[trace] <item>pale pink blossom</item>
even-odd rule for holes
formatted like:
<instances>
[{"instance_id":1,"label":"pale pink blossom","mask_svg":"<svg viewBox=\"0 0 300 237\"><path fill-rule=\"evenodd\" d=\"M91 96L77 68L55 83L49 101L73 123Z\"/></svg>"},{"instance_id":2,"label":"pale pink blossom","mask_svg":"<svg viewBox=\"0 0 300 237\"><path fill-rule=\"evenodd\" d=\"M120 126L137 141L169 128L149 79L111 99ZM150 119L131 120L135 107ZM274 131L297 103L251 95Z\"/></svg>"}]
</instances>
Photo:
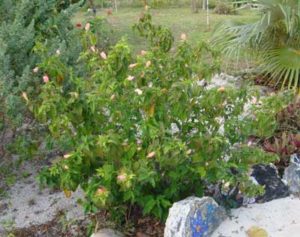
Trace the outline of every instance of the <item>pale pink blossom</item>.
<instances>
[{"instance_id":1,"label":"pale pink blossom","mask_svg":"<svg viewBox=\"0 0 300 237\"><path fill-rule=\"evenodd\" d=\"M184 33L182 33L180 37L182 41L186 41L187 39L187 35Z\"/></svg>"},{"instance_id":2,"label":"pale pink blossom","mask_svg":"<svg viewBox=\"0 0 300 237\"><path fill-rule=\"evenodd\" d=\"M142 95L143 91L141 89L137 88L136 90L135 88L135 92L139 95Z\"/></svg>"},{"instance_id":3,"label":"pale pink blossom","mask_svg":"<svg viewBox=\"0 0 300 237\"><path fill-rule=\"evenodd\" d=\"M43 81L44 83L48 83L49 81L49 77L46 73L43 77Z\"/></svg>"},{"instance_id":4,"label":"pale pink blossom","mask_svg":"<svg viewBox=\"0 0 300 237\"><path fill-rule=\"evenodd\" d=\"M107 60L107 56L106 53L102 51L100 54L101 58L105 60L106 58Z\"/></svg>"},{"instance_id":5,"label":"pale pink blossom","mask_svg":"<svg viewBox=\"0 0 300 237\"><path fill-rule=\"evenodd\" d=\"M146 68L150 67L151 65L151 61L147 61L146 64Z\"/></svg>"},{"instance_id":6,"label":"pale pink blossom","mask_svg":"<svg viewBox=\"0 0 300 237\"><path fill-rule=\"evenodd\" d=\"M38 73L39 69L38 67L35 67L33 70L34 73Z\"/></svg>"},{"instance_id":7,"label":"pale pink blossom","mask_svg":"<svg viewBox=\"0 0 300 237\"><path fill-rule=\"evenodd\" d=\"M147 155L147 158L152 158L157 154L153 151L151 152Z\"/></svg>"},{"instance_id":8,"label":"pale pink blossom","mask_svg":"<svg viewBox=\"0 0 300 237\"><path fill-rule=\"evenodd\" d=\"M252 97L251 102L252 104L256 104L258 102L256 97Z\"/></svg>"},{"instance_id":9,"label":"pale pink blossom","mask_svg":"<svg viewBox=\"0 0 300 237\"><path fill-rule=\"evenodd\" d=\"M127 177L128 176L124 173L121 173L123 174L119 174L117 177L117 180L121 182L125 181Z\"/></svg>"},{"instance_id":10,"label":"pale pink blossom","mask_svg":"<svg viewBox=\"0 0 300 237\"><path fill-rule=\"evenodd\" d=\"M72 156L71 155L71 154L66 154L63 156L66 160L67 159Z\"/></svg>"},{"instance_id":11,"label":"pale pink blossom","mask_svg":"<svg viewBox=\"0 0 300 237\"><path fill-rule=\"evenodd\" d=\"M143 56L147 54L147 51L143 50L141 50L140 54Z\"/></svg>"},{"instance_id":12,"label":"pale pink blossom","mask_svg":"<svg viewBox=\"0 0 300 237\"><path fill-rule=\"evenodd\" d=\"M89 30L91 26L92 25L88 22L87 24L86 22L85 29L86 31L90 31Z\"/></svg>"},{"instance_id":13,"label":"pale pink blossom","mask_svg":"<svg viewBox=\"0 0 300 237\"><path fill-rule=\"evenodd\" d=\"M107 190L103 187L101 187L97 189L96 193L97 195L101 195L107 192Z\"/></svg>"},{"instance_id":14,"label":"pale pink blossom","mask_svg":"<svg viewBox=\"0 0 300 237\"><path fill-rule=\"evenodd\" d=\"M92 52L96 52L96 47L95 46L91 46L90 48Z\"/></svg>"},{"instance_id":15,"label":"pale pink blossom","mask_svg":"<svg viewBox=\"0 0 300 237\"><path fill-rule=\"evenodd\" d=\"M230 186L230 182L226 182L224 185L225 188L228 188Z\"/></svg>"},{"instance_id":16,"label":"pale pink blossom","mask_svg":"<svg viewBox=\"0 0 300 237\"><path fill-rule=\"evenodd\" d=\"M22 96L27 103L29 100L26 92L22 92Z\"/></svg>"},{"instance_id":17,"label":"pale pink blossom","mask_svg":"<svg viewBox=\"0 0 300 237\"><path fill-rule=\"evenodd\" d=\"M135 77L130 75L127 77L128 82L129 81L131 81L135 79Z\"/></svg>"},{"instance_id":18,"label":"pale pink blossom","mask_svg":"<svg viewBox=\"0 0 300 237\"><path fill-rule=\"evenodd\" d=\"M135 63L134 64L130 64L129 67L131 69L137 66L139 64Z\"/></svg>"}]
</instances>

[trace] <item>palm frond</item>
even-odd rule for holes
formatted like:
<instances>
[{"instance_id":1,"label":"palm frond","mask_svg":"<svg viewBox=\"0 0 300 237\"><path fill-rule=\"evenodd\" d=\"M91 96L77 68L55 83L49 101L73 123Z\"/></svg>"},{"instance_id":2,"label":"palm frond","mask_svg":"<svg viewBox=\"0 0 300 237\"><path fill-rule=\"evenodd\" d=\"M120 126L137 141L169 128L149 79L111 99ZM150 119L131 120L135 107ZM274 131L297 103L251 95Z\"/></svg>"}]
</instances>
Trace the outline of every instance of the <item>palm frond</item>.
<instances>
[{"instance_id":1,"label":"palm frond","mask_svg":"<svg viewBox=\"0 0 300 237\"><path fill-rule=\"evenodd\" d=\"M282 84L282 86L295 89L300 87L300 26L300 1L296 0L260 0L259 2L262 6L262 16L259 20L250 24L242 24L231 22L227 22L223 24L218 28L213 37L213 44L218 45L226 56L239 58L237 57L242 52L259 58L261 63L261 68L264 73L270 75L272 79L276 81L276 84Z\"/></svg>"}]
</instances>

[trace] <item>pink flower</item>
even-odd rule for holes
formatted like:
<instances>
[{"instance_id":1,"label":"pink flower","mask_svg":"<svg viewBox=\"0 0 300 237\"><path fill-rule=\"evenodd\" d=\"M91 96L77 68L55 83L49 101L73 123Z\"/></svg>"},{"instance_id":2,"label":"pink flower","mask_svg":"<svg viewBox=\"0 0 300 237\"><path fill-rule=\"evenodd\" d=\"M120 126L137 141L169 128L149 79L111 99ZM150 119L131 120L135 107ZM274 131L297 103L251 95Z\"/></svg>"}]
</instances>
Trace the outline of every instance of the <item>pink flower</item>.
<instances>
[{"instance_id":1,"label":"pink flower","mask_svg":"<svg viewBox=\"0 0 300 237\"><path fill-rule=\"evenodd\" d=\"M251 100L252 105L253 104L256 104L258 102L256 97L253 96Z\"/></svg>"},{"instance_id":2,"label":"pink flower","mask_svg":"<svg viewBox=\"0 0 300 237\"><path fill-rule=\"evenodd\" d=\"M146 64L146 68L150 67L151 65L151 61L147 61Z\"/></svg>"},{"instance_id":3,"label":"pink flower","mask_svg":"<svg viewBox=\"0 0 300 237\"><path fill-rule=\"evenodd\" d=\"M147 158L152 158L157 154L154 152L155 151L151 152L147 155Z\"/></svg>"},{"instance_id":4,"label":"pink flower","mask_svg":"<svg viewBox=\"0 0 300 237\"><path fill-rule=\"evenodd\" d=\"M46 73L43 77L43 81L44 83L48 83L49 81L49 77Z\"/></svg>"},{"instance_id":5,"label":"pink flower","mask_svg":"<svg viewBox=\"0 0 300 237\"><path fill-rule=\"evenodd\" d=\"M142 49L140 54L143 56L147 54L147 51L143 50Z\"/></svg>"},{"instance_id":6,"label":"pink flower","mask_svg":"<svg viewBox=\"0 0 300 237\"><path fill-rule=\"evenodd\" d=\"M67 159L72 156L71 155L71 154L66 154L63 156L66 160Z\"/></svg>"},{"instance_id":7,"label":"pink flower","mask_svg":"<svg viewBox=\"0 0 300 237\"><path fill-rule=\"evenodd\" d=\"M135 77L130 75L127 77L128 82L129 81L131 81L135 79Z\"/></svg>"},{"instance_id":8,"label":"pink flower","mask_svg":"<svg viewBox=\"0 0 300 237\"><path fill-rule=\"evenodd\" d=\"M38 73L39 69L38 67L35 67L33 70L34 73Z\"/></svg>"},{"instance_id":9,"label":"pink flower","mask_svg":"<svg viewBox=\"0 0 300 237\"><path fill-rule=\"evenodd\" d=\"M89 30L91 26L92 25L88 22L87 24L86 22L85 29L86 31L90 31Z\"/></svg>"},{"instance_id":10,"label":"pink flower","mask_svg":"<svg viewBox=\"0 0 300 237\"><path fill-rule=\"evenodd\" d=\"M96 47L95 46L91 46L90 48L92 52L96 52Z\"/></svg>"},{"instance_id":11,"label":"pink flower","mask_svg":"<svg viewBox=\"0 0 300 237\"><path fill-rule=\"evenodd\" d=\"M119 174L117 177L117 180L121 182L125 181L127 177L127 176L124 172L123 174Z\"/></svg>"},{"instance_id":12,"label":"pink flower","mask_svg":"<svg viewBox=\"0 0 300 237\"><path fill-rule=\"evenodd\" d=\"M96 194L98 195L102 195L106 193L108 191L103 187L101 187L97 189Z\"/></svg>"},{"instance_id":13,"label":"pink flower","mask_svg":"<svg viewBox=\"0 0 300 237\"><path fill-rule=\"evenodd\" d=\"M27 103L29 100L26 92L22 92L22 96Z\"/></svg>"},{"instance_id":14,"label":"pink flower","mask_svg":"<svg viewBox=\"0 0 300 237\"><path fill-rule=\"evenodd\" d=\"M106 53L102 51L100 54L101 58L105 60L107 59L107 57Z\"/></svg>"},{"instance_id":15,"label":"pink flower","mask_svg":"<svg viewBox=\"0 0 300 237\"><path fill-rule=\"evenodd\" d=\"M143 91L142 90L137 88L136 90L135 88L135 92L139 95L142 95Z\"/></svg>"},{"instance_id":16,"label":"pink flower","mask_svg":"<svg viewBox=\"0 0 300 237\"><path fill-rule=\"evenodd\" d=\"M130 64L129 67L131 69L137 66L137 63L133 63L135 64Z\"/></svg>"},{"instance_id":17,"label":"pink flower","mask_svg":"<svg viewBox=\"0 0 300 237\"><path fill-rule=\"evenodd\" d=\"M182 41L186 41L187 39L187 35L184 33L182 33L180 37Z\"/></svg>"}]
</instances>

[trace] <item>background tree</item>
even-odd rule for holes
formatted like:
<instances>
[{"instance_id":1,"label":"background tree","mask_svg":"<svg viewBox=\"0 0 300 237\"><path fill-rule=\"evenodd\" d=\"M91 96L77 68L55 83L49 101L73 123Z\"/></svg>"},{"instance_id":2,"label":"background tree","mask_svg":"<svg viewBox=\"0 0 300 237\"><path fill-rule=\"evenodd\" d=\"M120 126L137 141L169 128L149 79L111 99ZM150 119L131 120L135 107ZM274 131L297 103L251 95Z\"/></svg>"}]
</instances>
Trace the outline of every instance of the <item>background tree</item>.
<instances>
[{"instance_id":1,"label":"background tree","mask_svg":"<svg viewBox=\"0 0 300 237\"><path fill-rule=\"evenodd\" d=\"M191 0L191 4L192 12L194 13L198 13L200 4L199 1L200 0Z\"/></svg>"},{"instance_id":2,"label":"background tree","mask_svg":"<svg viewBox=\"0 0 300 237\"><path fill-rule=\"evenodd\" d=\"M258 2L262 8L261 13L261 17L258 21L248 24L243 24L232 22L228 22L222 25L217 30L214 37L214 42L222 48L223 52L229 56L239 57L242 52L255 57L259 60L260 68L268 80L266 82L273 82L275 86L280 85L287 88L298 90L300 86L300 20L300 4L298 0L259 0Z\"/></svg>"}]
</instances>

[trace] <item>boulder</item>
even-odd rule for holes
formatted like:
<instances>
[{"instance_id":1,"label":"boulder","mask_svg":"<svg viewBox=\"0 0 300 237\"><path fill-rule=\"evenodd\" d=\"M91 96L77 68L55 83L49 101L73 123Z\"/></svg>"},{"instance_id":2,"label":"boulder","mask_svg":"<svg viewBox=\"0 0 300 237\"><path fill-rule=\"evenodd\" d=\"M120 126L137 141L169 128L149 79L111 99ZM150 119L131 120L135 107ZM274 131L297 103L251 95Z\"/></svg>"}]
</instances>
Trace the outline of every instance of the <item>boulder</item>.
<instances>
[{"instance_id":1,"label":"boulder","mask_svg":"<svg viewBox=\"0 0 300 237\"><path fill-rule=\"evenodd\" d=\"M295 154L291 156L290 161L290 165L285 169L283 179L286 183L288 186L291 193L294 194L299 195L300 193L300 155L296 154Z\"/></svg>"},{"instance_id":2,"label":"boulder","mask_svg":"<svg viewBox=\"0 0 300 237\"><path fill-rule=\"evenodd\" d=\"M265 192L263 195L256 198L256 202L262 203L263 202L267 202L276 199L283 198L289 196L289 191L288 186L284 184L284 183L278 175L276 167L272 165L266 165L261 164L257 165L252 166L252 173L251 175L257 183L263 186L265 186Z\"/></svg>"},{"instance_id":3,"label":"boulder","mask_svg":"<svg viewBox=\"0 0 300 237\"><path fill-rule=\"evenodd\" d=\"M164 237L209 237L220 224L220 223L227 218L225 210L216 203L213 198L207 197L200 198L196 197L190 197L181 201L174 203L172 207L170 208L168 217L166 223L164 233Z\"/></svg>"},{"instance_id":4,"label":"boulder","mask_svg":"<svg viewBox=\"0 0 300 237\"><path fill-rule=\"evenodd\" d=\"M106 228L104 229L102 229L98 231L99 232L93 234L91 237L123 237L125 236L121 233L115 230Z\"/></svg>"}]
</instances>

